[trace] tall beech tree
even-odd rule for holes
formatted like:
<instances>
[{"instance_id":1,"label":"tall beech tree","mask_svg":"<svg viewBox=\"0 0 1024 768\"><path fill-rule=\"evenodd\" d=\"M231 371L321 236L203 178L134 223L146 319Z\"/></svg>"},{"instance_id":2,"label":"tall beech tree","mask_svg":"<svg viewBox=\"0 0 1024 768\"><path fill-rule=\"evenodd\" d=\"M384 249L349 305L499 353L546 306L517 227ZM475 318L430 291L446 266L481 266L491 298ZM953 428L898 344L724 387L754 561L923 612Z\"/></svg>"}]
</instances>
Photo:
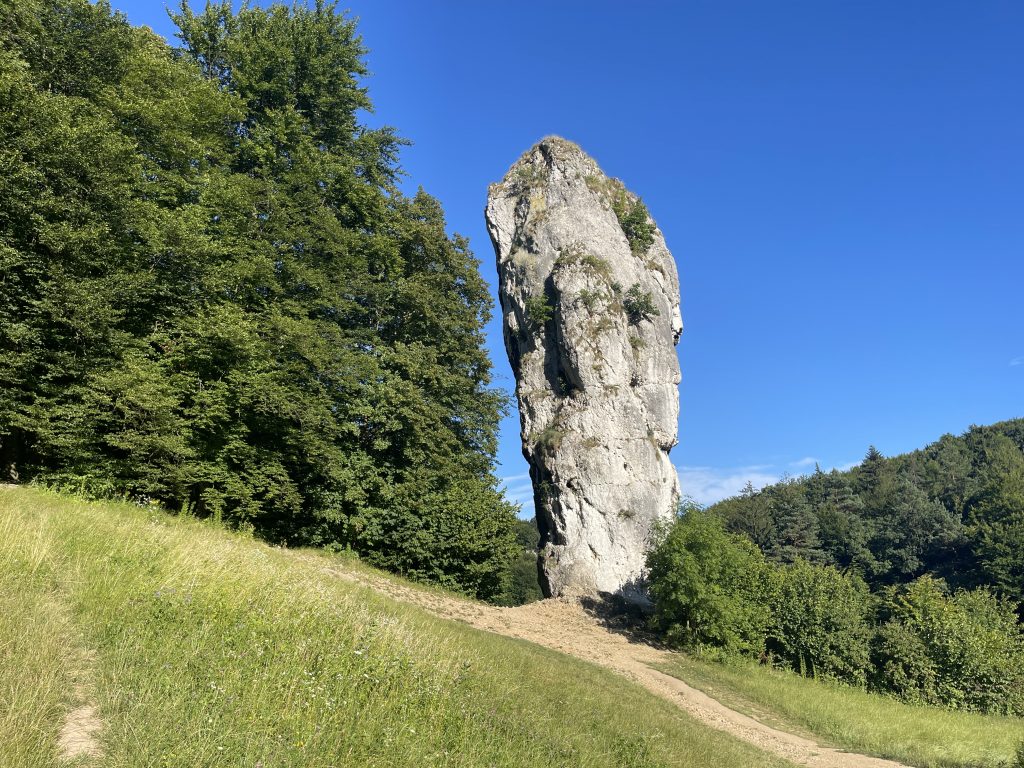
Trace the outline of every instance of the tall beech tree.
<instances>
[{"instance_id":1,"label":"tall beech tree","mask_svg":"<svg viewBox=\"0 0 1024 768\"><path fill-rule=\"evenodd\" d=\"M368 129L357 115L373 106L362 84L364 51L354 24L329 3L232 10L229 2L208 3L200 14L183 4L173 16L183 47L175 50L147 30L133 28L105 2L81 0L0 0L0 323L0 458L4 474L154 498L167 506L248 526L274 541L352 548L380 565L487 597L500 593L516 550L514 510L497 491L492 462L504 396L492 387L482 330L491 309L490 296L465 239L447 234L442 206L423 191L407 198L397 187L401 141L393 129Z\"/></svg>"}]
</instances>

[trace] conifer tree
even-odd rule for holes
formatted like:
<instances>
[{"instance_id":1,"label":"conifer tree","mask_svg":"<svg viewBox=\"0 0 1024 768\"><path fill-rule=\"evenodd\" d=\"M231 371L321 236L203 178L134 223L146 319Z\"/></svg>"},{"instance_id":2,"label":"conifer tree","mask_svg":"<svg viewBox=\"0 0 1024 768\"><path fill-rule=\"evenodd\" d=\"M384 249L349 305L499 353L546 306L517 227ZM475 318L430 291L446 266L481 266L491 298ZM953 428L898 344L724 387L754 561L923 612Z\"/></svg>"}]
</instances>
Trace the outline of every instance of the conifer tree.
<instances>
[{"instance_id":1,"label":"conifer tree","mask_svg":"<svg viewBox=\"0 0 1024 768\"><path fill-rule=\"evenodd\" d=\"M811 506L804 495L802 486L798 481L786 480L766 491L776 521L777 537L770 554L776 560L788 563L801 559L813 562L820 562L825 559L819 536L818 521Z\"/></svg>"}]
</instances>

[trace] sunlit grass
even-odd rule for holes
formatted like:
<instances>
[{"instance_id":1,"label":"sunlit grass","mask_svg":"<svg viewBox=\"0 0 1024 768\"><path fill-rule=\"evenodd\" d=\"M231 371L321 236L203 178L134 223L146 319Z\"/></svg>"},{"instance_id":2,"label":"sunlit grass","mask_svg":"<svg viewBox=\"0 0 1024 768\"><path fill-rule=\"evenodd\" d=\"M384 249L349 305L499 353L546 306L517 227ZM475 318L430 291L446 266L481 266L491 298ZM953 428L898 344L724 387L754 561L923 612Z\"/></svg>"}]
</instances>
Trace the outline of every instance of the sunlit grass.
<instances>
[{"instance_id":1,"label":"sunlit grass","mask_svg":"<svg viewBox=\"0 0 1024 768\"><path fill-rule=\"evenodd\" d=\"M1013 762L1015 750L1024 739L1024 719L951 711L934 707L907 705L892 698L841 685L805 679L795 674L743 662L720 664L680 655L662 670L700 689L729 706L782 729L809 735L850 751L890 758L916 766L949 768L1010 766Z\"/></svg>"},{"instance_id":2,"label":"sunlit grass","mask_svg":"<svg viewBox=\"0 0 1024 768\"><path fill-rule=\"evenodd\" d=\"M33 768L55 765L55 745L64 715L70 703L72 661L75 655L70 616L58 589L59 565L51 557L54 532L47 519L36 516L14 516L5 511L0 518L0 681L0 765ZM4 497L0 491L0 505Z\"/></svg>"},{"instance_id":3,"label":"sunlit grass","mask_svg":"<svg viewBox=\"0 0 1024 768\"><path fill-rule=\"evenodd\" d=\"M104 767L170 766L251 767L314 766L716 766L782 765L752 748L695 722L675 707L612 673L535 646L447 622L325 573L325 565L340 566L325 556L282 551L208 525L126 505L89 503L36 490L0 490L0 606L0 682L5 698L0 728L21 738L0 740L0 766L51 766L56 760L54 741L68 704L70 662L84 649L94 651L93 688L103 722Z\"/></svg>"}]
</instances>

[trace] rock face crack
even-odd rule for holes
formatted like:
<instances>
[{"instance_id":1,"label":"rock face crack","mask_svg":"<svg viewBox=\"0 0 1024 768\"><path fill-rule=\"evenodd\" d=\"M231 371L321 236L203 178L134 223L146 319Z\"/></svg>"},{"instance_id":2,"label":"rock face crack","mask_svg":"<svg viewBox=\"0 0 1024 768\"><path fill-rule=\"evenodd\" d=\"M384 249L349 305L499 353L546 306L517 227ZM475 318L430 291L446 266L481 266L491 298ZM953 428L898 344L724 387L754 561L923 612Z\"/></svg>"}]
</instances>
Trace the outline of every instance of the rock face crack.
<instances>
[{"instance_id":1,"label":"rock face crack","mask_svg":"<svg viewBox=\"0 0 1024 768\"><path fill-rule=\"evenodd\" d=\"M643 601L644 559L657 521L670 519L679 497L678 478L667 454L677 441L679 365L674 347L682 330L677 270L662 235L639 199L606 174L577 145L551 136L527 151L489 192L485 217L497 257L505 344L516 379L524 455L529 464L541 537L540 570L542 585L547 596L575 596L611 593Z\"/></svg>"}]
</instances>

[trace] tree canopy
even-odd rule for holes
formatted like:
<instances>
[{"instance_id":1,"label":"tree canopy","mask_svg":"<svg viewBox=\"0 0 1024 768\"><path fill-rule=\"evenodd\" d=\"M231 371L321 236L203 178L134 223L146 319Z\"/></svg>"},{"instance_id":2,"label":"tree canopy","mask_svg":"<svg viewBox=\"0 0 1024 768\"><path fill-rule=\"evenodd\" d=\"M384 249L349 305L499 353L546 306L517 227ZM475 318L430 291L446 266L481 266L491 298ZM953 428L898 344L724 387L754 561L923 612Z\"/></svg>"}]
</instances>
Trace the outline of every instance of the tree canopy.
<instances>
[{"instance_id":1,"label":"tree canopy","mask_svg":"<svg viewBox=\"0 0 1024 768\"><path fill-rule=\"evenodd\" d=\"M183 47L174 49L148 30L134 28L104 0L0 0L0 418L0 459L4 476L74 485L92 493L121 493L249 527L275 542L350 547L385 567L485 596L498 594L516 549L514 511L497 490L493 469L497 425L506 398L492 386L482 331L492 303L466 240L448 234L441 205L422 190L410 198L398 189L400 138L392 128L369 129L358 114L373 107L363 83L365 51L353 23L329 3L232 10L230 2L212 2L199 14L184 3L173 15Z\"/></svg>"},{"instance_id":2,"label":"tree canopy","mask_svg":"<svg viewBox=\"0 0 1024 768\"><path fill-rule=\"evenodd\" d=\"M1024 600L1024 418L971 429L960 437L948 435L920 450L887 459L872 446L861 464L845 472L816 472L804 478L790 479L759 491L751 488L710 508L725 519L728 529L748 535L769 557L784 563L798 557L855 571L877 590L889 585L904 584L926 574L943 579L955 587L988 586L1017 604Z\"/></svg>"}]
</instances>

